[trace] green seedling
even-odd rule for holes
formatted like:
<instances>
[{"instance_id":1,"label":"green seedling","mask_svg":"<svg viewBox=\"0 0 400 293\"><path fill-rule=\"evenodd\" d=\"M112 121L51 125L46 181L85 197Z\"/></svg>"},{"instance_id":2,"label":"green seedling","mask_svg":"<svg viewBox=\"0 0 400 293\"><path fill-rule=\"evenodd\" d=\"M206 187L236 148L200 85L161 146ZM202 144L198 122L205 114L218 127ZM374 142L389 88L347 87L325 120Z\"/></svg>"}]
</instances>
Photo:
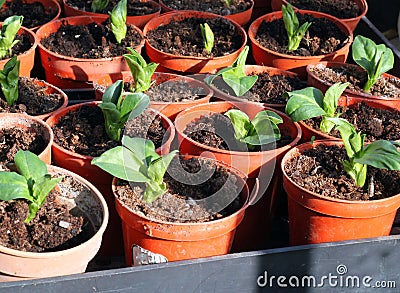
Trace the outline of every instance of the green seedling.
<instances>
[{"instance_id":1,"label":"green seedling","mask_svg":"<svg viewBox=\"0 0 400 293\"><path fill-rule=\"evenodd\" d=\"M11 16L4 20L4 21L2 25L0 37L0 59L4 59L7 55L11 55L13 46L19 42L18 40L15 40L15 37L22 24L23 20L23 16Z\"/></svg>"},{"instance_id":2,"label":"green seedling","mask_svg":"<svg viewBox=\"0 0 400 293\"><path fill-rule=\"evenodd\" d=\"M118 178L129 182L144 183L146 185L143 196L146 203L150 203L154 201L165 192L167 188L163 180L164 175L168 167L177 151L175 151L163 156L158 155L155 150L155 147L152 141L137 137L133 137L123 136L122 142L122 146L118 146L105 152L99 157L93 159L92 163L105 171Z\"/></svg>"},{"instance_id":3,"label":"green seedling","mask_svg":"<svg viewBox=\"0 0 400 293\"><path fill-rule=\"evenodd\" d=\"M210 27L207 23L203 23L205 24L200 24L200 27L203 39L205 50L210 54L214 46L214 36L213 32Z\"/></svg>"},{"instance_id":4,"label":"green seedling","mask_svg":"<svg viewBox=\"0 0 400 293\"><path fill-rule=\"evenodd\" d=\"M92 12L97 13L97 12L101 12L108 6L109 2L109 0L93 0L91 4L91 8Z\"/></svg>"},{"instance_id":5,"label":"green seedling","mask_svg":"<svg viewBox=\"0 0 400 293\"><path fill-rule=\"evenodd\" d=\"M29 208L28 215L24 222L27 223L34 219L38 211L45 201L47 196L59 182L63 179L62 177L52 178L48 172L46 164L42 161L34 154L28 151L19 150L14 157L15 166L18 172L14 172L0 171L0 200L9 201L15 199L26 199L29 203Z\"/></svg>"},{"instance_id":6,"label":"green seedling","mask_svg":"<svg viewBox=\"0 0 400 293\"><path fill-rule=\"evenodd\" d=\"M2 70L0 70L0 81L1 89L8 105L11 106L18 100L18 87L19 77L20 59L19 61L15 55L7 62Z\"/></svg>"},{"instance_id":7,"label":"green seedling","mask_svg":"<svg viewBox=\"0 0 400 293\"><path fill-rule=\"evenodd\" d=\"M109 12L110 17L111 21L111 29L119 45L122 41L125 37L127 32L126 20L127 16L127 0L121 0L113 9L111 12Z\"/></svg>"},{"instance_id":8,"label":"green seedling","mask_svg":"<svg viewBox=\"0 0 400 293\"><path fill-rule=\"evenodd\" d=\"M287 47L288 51L292 51L296 50L299 46L301 41L308 29L312 24L308 22L303 23L300 27L299 21L295 12L292 5L289 3L286 5L288 6L282 5L282 14L285 27L288 37L288 45Z\"/></svg>"}]
</instances>

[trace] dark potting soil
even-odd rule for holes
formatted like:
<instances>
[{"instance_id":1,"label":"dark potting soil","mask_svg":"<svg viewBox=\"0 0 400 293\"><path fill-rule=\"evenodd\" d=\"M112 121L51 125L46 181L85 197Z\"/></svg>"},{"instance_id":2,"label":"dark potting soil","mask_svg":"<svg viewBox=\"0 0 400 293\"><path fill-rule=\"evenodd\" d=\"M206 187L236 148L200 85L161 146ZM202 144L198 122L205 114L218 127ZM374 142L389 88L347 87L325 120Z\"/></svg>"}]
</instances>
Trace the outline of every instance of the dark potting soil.
<instances>
[{"instance_id":1,"label":"dark potting soil","mask_svg":"<svg viewBox=\"0 0 400 293\"><path fill-rule=\"evenodd\" d=\"M184 130L184 134L185 134L192 139L202 144L212 147L224 150L237 151L261 151L260 147L257 147L253 150L249 150L245 145L238 143L234 135L234 128L229 118L222 114L218 113L213 113L208 115L203 115L188 124ZM289 136L282 134L280 140L263 146L263 151L277 148L289 144L293 139Z\"/></svg>"},{"instance_id":2,"label":"dark potting soil","mask_svg":"<svg viewBox=\"0 0 400 293\"><path fill-rule=\"evenodd\" d=\"M28 150L38 155L45 149L47 143L44 138L41 134L43 130L43 126L39 124L33 123L28 129L24 129L16 127L12 128L6 128L0 129L0 165L4 165L8 163L13 161L14 157L18 150Z\"/></svg>"},{"instance_id":3,"label":"dark potting soil","mask_svg":"<svg viewBox=\"0 0 400 293\"><path fill-rule=\"evenodd\" d=\"M135 47L139 45L142 40L142 38L137 30L133 26L128 24L126 37L122 40L121 44L118 44L113 33L108 18L104 23L100 24L94 22L86 25L69 25L65 20L56 32L41 40L42 45L51 51L63 55L78 58L92 59L107 58L121 56L127 52L126 47Z\"/></svg>"},{"instance_id":4,"label":"dark potting soil","mask_svg":"<svg viewBox=\"0 0 400 293\"><path fill-rule=\"evenodd\" d=\"M345 44L349 42L349 37L335 24L329 20L324 18L315 18L311 15L302 15L297 13L300 25L306 22L310 22L312 23L302 40L298 49L291 52L287 50L288 39L283 20L282 18L269 22L263 21L258 29L255 40L261 45L275 52L289 55L302 56L309 56L329 54L345 46Z\"/></svg>"},{"instance_id":5,"label":"dark potting soil","mask_svg":"<svg viewBox=\"0 0 400 293\"><path fill-rule=\"evenodd\" d=\"M347 89L357 92L362 93L367 93L362 89L368 78L366 71L359 69L361 68L350 66L332 67L327 67L319 63L318 65L310 68L311 72L321 79L332 84L339 82L348 82L350 83ZM373 85L368 94L371 94L375 96L382 96L394 98L400 98L400 78L390 77L392 78L386 78L380 77L377 82Z\"/></svg>"},{"instance_id":6,"label":"dark potting soil","mask_svg":"<svg viewBox=\"0 0 400 293\"><path fill-rule=\"evenodd\" d=\"M16 102L13 106L9 106L6 102L4 95L2 91L0 91L0 112L17 113L25 113L36 116L42 114L49 113L59 108L63 104L64 100L62 95L55 93L49 94L45 92L47 87L40 86L34 83L34 79L25 77L19 77L18 88L18 98Z\"/></svg>"},{"instance_id":7,"label":"dark potting soil","mask_svg":"<svg viewBox=\"0 0 400 293\"><path fill-rule=\"evenodd\" d=\"M150 14L157 12L159 9L156 7L154 7L148 2L137 0L129 0L127 3L127 16L138 16ZM88 0L84 1L80 0L66 0L67 5L78 9L83 11L92 12L91 8L92 0ZM110 11L116 6L119 1L117 0L110 0L106 8L101 11L96 13L106 14Z\"/></svg>"},{"instance_id":8,"label":"dark potting soil","mask_svg":"<svg viewBox=\"0 0 400 293\"><path fill-rule=\"evenodd\" d=\"M52 20L56 16L58 12L56 9L52 9L48 7L44 7L42 3L38 2L26 3L28 1L20 0L14 0L12 1L6 1L4 5L0 11L0 21L4 21L8 17L16 15L22 16L24 17L22 25L29 29L40 26Z\"/></svg>"},{"instance_id":9,"label":"dark potting soil","mask_svg":"<svg viewBox=\"0 0 400 293\"><path fill-rule=\"evenodd\" d=\"M8 201L0 201L0 232L0 244L6 247L22 251L37 252L45 252L58 251L74 247L88 240L93 234L93 228L87 219L84 219L82 216L72 215L67 205L59 199L63 197L56 187L47 197L45 203L39 210L34 219L29 223L23 223L28 214L28 201L20 199ZM58 186L63 186L63 189L67 188L73 192L77 190L82 190L83 187L70 176L66 176Z\"/></svg>"},{"instance_id":10,"label":"dark potting soil","mask_svg":"<svg viewBox=\"0 0 400 293\"><path fill-rule=\"evenodd\" d=\"M200 11L209 12L225 16L242 12L250 9L251 5L251 1L247 0L232 0L229 6L225 0L194 0L196 1L190 0L163 0L162 2L168 7L174 10L193 10Z\"/></svg>"},{"instance_id":11,"label":"dark potting soil","mask_svg":"<svg viewBox=\"0 0 400 293\"><path fill-rule=\"evenodd\" d=\"M200 158L194 158L187 160L180 160L176 157L171 163L164 177L164 181L167 186L167 192L162 195L152 203L148 204L144 201L142 196L144 189L143 185L132 185L132 187L126 182L122 182L117 186L116 193L119 199L133 210L150 218L170 222L205 222L219 219L232 214L241 208L243 204L238 196L241 190L236 184L237 178L225 168L221 166L216 166L210 159ZM212 200L206 200L213 195ZM218 190L218 196L214 195Z\"/></svg>"},{"instance_id":12,"label":"dark potting soil","mask_svg":"<svg viewBox=\"0 0 400 293\"><path fill-rule=\"evenodd\" d=\"M99 156L106 151L121 144L109 139L105 131L104 120L103 114L100 108L95 106L83 106L76 111L70 112L61 118L57 125L53 126L54 138L55 143L66 149L79 154L95 157ZM130 120L126 123L124 135L133 136L139 136L152 140L157 148L161 146L166 131L162 126L162 121L157 115L155 118L153 112L146 110L143 114Z\"/></svg>"},{"instance_id":13,"label":"dark potting soil","mask_svg":"<svg viewBox=\"0 0 400 293\"><path fill-rule=\"evenodd\" d=\"M235 27L229 20L222 18L211 19L197 18L188 18L181 21L172 21L165 25L160 25L155 29L148 32L147 38L151 45L162 52L183 56L208 57L217 57L227 55L239 49L242 44L242 39ZM208 23L214 34L215 39L213 48L211 53L209 53L205 50L200 25L201 24Z\"/></svg>"},{"instance_id":14,"label":"dark potting soil","mask_svg":"<svg viewBox=\"0 0 400 293\"><path fill-rule=\"evenodd\" d=\"M357 132L360 132L366 135L365 141L370 142L382 139L385 140L400 140L400 112L381 109L371 107L363 102L347 107L338 107L338 111L342 112L341 118L345 119L354 125ZM319 126L322 118L318 117L316 118L309 119L305 122L311 127L320 130ZM334 129L330 134L331 135L340 138L340 133Z\"/></svg>"},{"instance_id":15,"label":"dark potting soil","mask_svg":"<svg viewBox=\"0 0 400 293\"><path fill-rule=\"evenodd\" d=\"M256 82L250 90L241 97L242 98L254 102L258 102L270 104L286 104L287 98L282 97L284 93L305 88L307 85L305 81L303 81L296 77L292 77L281 75L272 75L272 76L268 73L261 73L263 74L258 74L258 78ZM213 83L217 88L228 94L232 96L236 96L229 86L224 82L222 78L216 78ZM248 75L254 75L253 73Z\"/></svg>"},{"instance_id":16,"label":"dark potting soil","mask_svg":"<svg viewBox=\"0 0 400 293\"><path fill-rule=\"evenodd\" d=\"M357 187L352 179L345 172L340 161L347 159L345 149L335 146L324 146L322 145L306 151L302 154L293 158L286 163L284 167L285 171L292 180L301 187L324 196L348 200L376 200L392 196L400 192L400 172L378 169L368 166L367 176L367 180L363 188ZM371 196L368 191L371 181L371 176L373 176L374 194Z\"/></svg>"},{"instance_id":17,"label":"dark potting soil","mask_svg":"<svg viewBox=\"0 0 400 293\"><path fill-rule=\"evenodd\" d=\"M28 35L22 34L21 35L17 34L15 37L15 40L18 40L18 43L17 43L13 46L11 50L11 54L7 54L2 60L10 58L21 54L29 50L33 45L33 42L32 44L30 38Z\"/></svg>"},{"instance_id":18,"label":"dark potting soil","mask_svg":"<svg viewBox=\"0 0 400 293\"><path fill-rule=\"evenodd\" d=\"M297 8L304 10L309 10L322 12L343 19L355 18L361 14L361 10L355 1L349 0L337 0L333 1L327 0L291 0L287 1Z\"/></svg>"}]
</instances>

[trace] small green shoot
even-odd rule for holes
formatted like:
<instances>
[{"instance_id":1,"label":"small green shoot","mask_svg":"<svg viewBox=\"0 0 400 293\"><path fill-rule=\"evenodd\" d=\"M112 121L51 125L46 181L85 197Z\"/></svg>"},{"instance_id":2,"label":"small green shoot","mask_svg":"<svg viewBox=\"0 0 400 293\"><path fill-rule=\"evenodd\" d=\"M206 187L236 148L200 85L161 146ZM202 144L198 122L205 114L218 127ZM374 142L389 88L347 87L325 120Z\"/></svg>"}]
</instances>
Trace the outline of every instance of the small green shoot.
<instances>
[{"instance_id":1,"label":"small green shoot","mask_svg":"<svg viewBox=\"0 0 400 293\"><path fill-rule=\"evenodd\" d=\"M109 0L93 0L91 4L91 8L92 12L96 13L100 13L101 12L108 6L109 2Z\"/></svg>"},{"instance_id":2,"label":"small green shoot","mask_svg":"<svg viewBox=\"0 0 400 293\"><path fill-rule=\"evenodd\" d=\"M15 55L7 62L2 70L0 70L0 81L1 89L8 105L11 106L18 100L18 87L19 77L20 59L19 61Z\"/></svg>"},{"instance_id":3,"label":"small green shoot","mask_svg":"<svg viewBox=\"0 0 400 293\"><path fill-rule=\"evenodd\" d=\"M105 171L118 178L130 182L145 183L146 187L143 194L143 197L146 203L150 203L154 201L166 191L166 185L163 181L164 174L177 151L173 151L167 155L161 156L156 153L154 145L152 141L137 137L133 137L123 136L122 141L122 146L118 146L105 152L99 157L93 159L92 163Z\"/></svg>"},{"instance_id":4,"label":"small green shoot","mask_svg":"<svg viewBox=\"0 0 400 293\"><path fill-rule=\"evenodd\" d=\"M200 27L204 43L205 50L210 54L214 46L214 36L213 32L210 27L207 23L203 23L205 24L200 24Z\"/></svg>"},{"instance_id":5,"label":"small green shoot","mask_svg":"<svg viewBox=\"0 0 400 293\"><path fill-rule=\"evenodd\" d=\"M130 117L132 118L140 115L149 104L150 102L148 96L142 93L134 93L123 96L123 80L119 80L107 88L102 98L102 102L97 106L101 108L105 121L105 130L110 139L116 141L120 141L122 129Z\"/></svg>"},{"instance_id":6,"label":"small green shoot","mask_svg":"<svg viewBox=\"0 0 400 293\"><path fill-rule=\"evenodd\" d=\"M22 24L23 20L23 16L11 16L4 20L4 21L2 25L0 39L0 59L4 59L7 55L11 55L12 53L12 47L20 41L16 40L15 41L15 37Z\"/></svg>"},{"instance_id":7,"label":"small green shoot","mask_svg":"<svg viewBox=\"0 0 400 293\"><path fill-rule=\"evenodd\" d=\"M213 81L217 76L221 75L225 83L232 89L236 96L243 96L246 92L250 90L256 82L259 76L247 76L245 73L245 64L249 50L249 46L245 46L243 50L234 62L231 67L223 68L217 73L206 78L205 82L211 85Z\"/></svg>"},{"instance_id":8,"label":"small green shoot","mask_svg":"<svg viewBox=\"0 0 400 293\"><path fill-rule=\"evenodd\" d=\"M367 145L364 145L365 134L357 133L353 125L346 120L341 118L328 118L330 122L334 123L336 129L339 131L345 147L348 159L343 161L342 163L345 170L348 174L355 182L357 186L362 187L364 186L366 179L368 165L376 168L394 170L400 170L400 154L395 146L398 144L385 140L381 140L375 141Z\"/></svg>"},{"instance_id":9,"label":"small green shoot","mask_svg":"<svg viewBox=\"0 0 400 293\"><path fill-rule=\"evenodd\" d=\"M18 172L14 172L0 171L0 200L7 201L15 199L26 199L29 203L29 208L28 215L24 222L27 223L34 219L38 211L45 201L47 196L59 182L63 179L62 177L52 178L48 172L46 164L42 161L34 154L28 151L19 150L14 157L14 161Z\"/></svg>"},{"instance_id":10,"label":"small green shoot","mask_svg":"<svg viewBox=\"0 0 400 293\"><path fill-rule=\"evenodd\" d=\"M353 59L358 65L366 70L368 77L368 81L364 84L363 89L367 92L369 92L371 88L377 81L382 74L388 71L393 68L394 62L394 56L392 50L383 44L378 45L371 40L365 37L359 35L356 36L352 45L352 55Z\"/></svg>"},{"instance_id":11,"label":"small green shoot","mask_svg":"<svg viewBox=\"0 0 400 293\"><path fill-rule=\"evenodd\" d=\"M288 37L288 45L287 47L288 51L292 51L296 50L299 46L302 39L308 29L312 24L308 22L303 23L300 27L299 21L295 12L292 5L289 3L286 5L288 6L282 5L282 14L285 27Z\"/></svg>"},{"instance_id":12,"label":"small green shoot","mask_svg":"<svg viewBox=\"0 0 400 293\"><path fill-rule=\"evenodd\" d=\"M129 54L124 54L123 56L129 67L133 77L135 85L135 88L131 90L134 92L144 92L149 89L152 83L151 79L159 63L147 63L143 57L135 50L132 48L128 47Z\"/></svg>"},{"instance_id":13,"label":"small green shoot","mask_svg":"<svg viewBox=\"0 0 400 293\"><path fill-rule=\"evenodd\" d=\"M111 12L109 12L110 17L111 21L111 28L114 35L119 45L125 37L127 32L126 20L127 16L127 0L121 0L113 9Z\"/></svg>"},{"instance_id":14,"label":"small green shoot","mask_svg":"<svg viewBox=\"0 0 400 293\"><path fill-rule=\"evenodd\" d=\"M225 113L232 123L234 130L236 140L241 143L246 144L249 150L253 150L257 146L261 146L279 140L281 136L280 131L277 125L283 122L283 119L276 113L268 110L260 111L251 121L245 113L240 110L232 109Z\"/></svg>"},{"instance_id":15,"label":"small green shoot","mask_svg":"<svg viewBox=\"0 0 400 293\"><path fill-rule=\"evenodd\" d=\"M226 5L229 7L231 4L232 0L224 0Z\"/></svg>"},{"instance_id":16,"label":"small green shoot","mask_svg":"<svg viewBox=\"0 0 400 293\"><path fill-rule=\"evenodd\" d=\"M322 116L322 120L320 126L321 131L328 134L333 129L334 125L328 118L340 117L341 113L337 111L338 100L348 85L350 83L335 83L326 91L325 95L318 89L312 87L308 87L300 90L285 93L283 97L288 98L285 111L290 117L292 121L296 122L315 117Z\"/></svg>"}]
</instances>

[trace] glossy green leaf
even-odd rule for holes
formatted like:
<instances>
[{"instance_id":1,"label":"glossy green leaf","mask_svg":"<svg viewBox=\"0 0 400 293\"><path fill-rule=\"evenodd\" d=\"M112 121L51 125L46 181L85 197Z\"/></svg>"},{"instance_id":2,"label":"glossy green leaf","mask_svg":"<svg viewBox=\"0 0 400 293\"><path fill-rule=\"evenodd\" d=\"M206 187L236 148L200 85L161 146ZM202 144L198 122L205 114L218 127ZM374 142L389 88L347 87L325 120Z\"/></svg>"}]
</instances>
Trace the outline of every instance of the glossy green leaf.
<instances>
[{"instance_id":1,"label":"glossy green leaf","mask_svg":"<svg viewBox=\"0 0 400 293\"><path fill-rule=\"evenodd\" d=\"M166 184L164 183L159 184L159 183L151 181L150 181L146 183L146 188L144 192L143 197L146 203L151 203L157 199L160 196L166 192Z\"/></svg>"},{"instance_id":2,"label":"glossy green leaf","mask_svg":"<svg viewBox=\"0 0 400 293\"><path fill-rule=\"evenodd\" d=\"M31 178L36 181L48 174L47 167L45 163L36 155L28 151L19 150L14 157L14 161L18 170L18 173L26 178L26 180Z\"/></svg>"},{"instance_id":3,"label":"glossy green leaf","mask_svg":"<svg viewBox=\"0 0 400 293\"><path fill-rule=\"evenodd\" d=\"M7 201L15 199L24 199L31 200L33 199L29 191L26 178L25 177L14 172L8 172L2 171L0 174L0 200Z\"/></svg>"},{"instance_id":4,"label":"glossy green leaf","mask_svg":"<svg viewBox=\"0 0 400 293\"><path fill-rule=\"evenodd\" d=\"M4 66L3 70L0 70L0 79L1 89L5 97L7 104L11 106L18 100L18 88L19 76L20 60L18 60L16 56L13 56Z\"/></svg>"},{"instance_id":5,"label":"glossy green leaf","mask_svg":"<svg viewBox=\"0 0 400 293\"><path fill-rule=\"evenodd\" d=\"M213 32L207 22L203 24L200 24L200 27L203 39L204 47L208 53L212 53L211 52L214 46L214 36Z\"/></svg>"},{"instance_id":6,"label":"glossy green leaf","mask_svg":"<svg viewBox=\"0 0 400 293\"><path fill-rule=\"evenodd\" d=\"M0 37L0 59L4 59L9 53L11 56L11 50L13 46L17 43L18 43L18 40L15 40L15 37L22 24L23 20L23 16L18 16L14 15L7 18L6 18L2 24L1 32Z\"/></svg>"},{"instance_id":7,"label":"glossy green leaf","mask_svg":"<svg viewBox=\"0 0 400 293\"><path fill-rule=\"evenodd\" d=\"M288 51L294 51L299 47L301 40L304 36L309 27L310 27L311 23L305 22L300 26L297 16L292 6L289 2L287 5L288 6L282 5L282 16L285 27L288 37L288 45L287 47Z\"/></svg>"},{"instance_id":8,"label":"glossy green leaf","mask_svg":"<svg viewBox=\"0 0 400 293\"><path fill-rule=\"evenodd\" d=\"M348 83L336 83L329 87L326 92L323 99L323 108L326 113L326 116L331 117L335 117L335 115L337 108L339 99L343 93L344 91L350 83L346 82Z\"/></svg>"},{"instance_id":9,"label":"glossy green leaf","mask_svg":"<svg viewBox=\"0 0 400 293\"><path fill-rule=\"evenodd\" d=\"M312 87L308 87L303 89L285 93L284 96L289 98L285 109L286 113L290 116L291 120L295 122L305 120L311 118L320 116L324 116L326 113L323 108L323 93L318 89Z\"/></svg>"},{"instance_id":10,"label":"glossy green leaf","mask_svg":"<svg viewBox=\"0 0 400 293\"><path fill-rule=\"evenodd\" d=\"M120 101L122 97L123 90L124 84L122 80L118 80L108 87L106 89L102 97L102 102L105 103L112 103L116 105L120 104L121 103Z\"/></svg>"},{"instance_id":11,"label":"glossy green leaf","mask_svg":"<svg viewBox=\"0 0 400 293\"><path fill-rule=\"evenodd\" d=\"M135 94L130 94L126 95L122 103L121 108L121 119L124 123L129 119L127 118L132 119L141 115L146 108L150 105L150 101L149 97L145 94L141 93L133 93Z\"/></svg>"},{"instance_id":12,"label":"glossy green leaf","mask_svg":"<svg viewBox=\"0 0 400 293\"><path fill-rule=\"evenodd\" d=\"M127 31L126 21L127 15L127 0L122 0L118 2L118 4L113 8L112 12L109 12L110 17L111 21L111 29L119 45L124 38L125 38Z\"/></svg>"},{"instance_id":13,"label":"glossy green leaf","mask_svg":"<svg viewBox=\"0 0 400 293\"><path fill-rule=\"evenodd\" d=\"M251 122L248 116L243 112L237 109L232 109L228 111L224 114L224 115L228 117L232 123L234 130L235 134L235 138L238 140L244 139L248 134L250 132L252 132L254 127Z\"/></svg>"},{"instance_id":14,"label":"glossy green leaf","mask_svg":"<svg viewBox=\"0 0 400 293\"><path fill-rule=\"evenodd\" d=\"M154 160L149 164L148 169L148 177L153 181L161 183L163 182L163 178L168 167L173 159L177 153L177 151L173 151L168 154L158 158Z\"/></svg>"},{"instance_id":15,"label":"glossy green leaf","mask_svg":"<svg viewBox=\"0 0 400 293\"><path fill-rule=\"evenodd\" d=\"M371 143L367 145L359 155L353 160L356 162L362 164L366 164L378 168L383 169L396 170L400 170L400 154L396 147L392 142L384 140L380 140Z\"/></svg>"}]
</instances>

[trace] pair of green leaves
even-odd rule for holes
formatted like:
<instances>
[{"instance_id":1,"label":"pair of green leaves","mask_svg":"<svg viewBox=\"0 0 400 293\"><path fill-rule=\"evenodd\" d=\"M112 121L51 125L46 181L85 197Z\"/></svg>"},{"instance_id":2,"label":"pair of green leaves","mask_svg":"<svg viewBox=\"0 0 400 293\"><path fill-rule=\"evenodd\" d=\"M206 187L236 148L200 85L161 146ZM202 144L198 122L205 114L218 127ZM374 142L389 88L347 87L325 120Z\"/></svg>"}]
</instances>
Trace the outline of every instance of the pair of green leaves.
<instances>
[{"instance_id":1,"label":"pair of green leaves","mask_svg":"<svg viewBox=\"0 0 400 293\"><path fill-rule=\"evenodd\" d=\"M276 113L268 110L260 111L251 121L245 112L235 109L231 109L225 113L232 123L237 141L246 145L249 150L253 150L257 146L265 145L280 139L280 131L277 125L283 122L283 119Z\"/></svg>"},{"instance_id":2,"label":"pair of green leaves","mask_svg":"<svg viewBox=\"0 0 400 293\"><path fill-rule=\"evenodd\" d=\"M135 85L135 88L131 91L136 92L144 92L149 89L152 83L151 79L159 63L147 63L143 57L134 49L128 47L129 54L124 54L123 56L129 67L133 77Z\"/></svg>"},{"instance_id":3,"label":"pair of green leaves","mask_svg":"<svg viewBox=\"0 0 400 293\"><path fill-rule=\"evenodd\" d=\"M322 120L320 126L321 132L328 133L333 129L334 125L328 118L339 117L341 113L337 113L338 100L348 85L350 83L335 83L326 91L325 95L318 89L313 87L309 87L299 90L285 93L283 97L289 98L285 109L286 113L290 116L291 120L295 122L304 120L315 117L322 116Z\"/></svg>"},{"instance_id":4,"label":"pair of green leaves","mask_svg":"<svg viewBox=\"0 0 400 293\"><path fill-rule=\"evenodd\" d=\"M376 43L369 39L365 37L359 35L356 36L352 45L352 56L354 61L360 66L365 69L368 75L368 79L363 88L367 92L369 92L371 88L376 82L382 74L388 71L393 68L394 61L394 57L393 53L391 49L386 47L384 44L376 45Z\"/></svg>"},{"instance_id":5,"label":"pair of green leaves","mask_svg":"<svg viewBox=\"0 0 400 293\"><path fill-rule=\"evenodd\" d=\"M210 54L214 46L214 34L208 23L203 23L205 24L200 24L200 27L202 35L204 45L205 49Z\"/></svg>"},{"instance_id":6,"label":"pair of green leaves","mask_svg":"<svg viewBox=\"0 0 400 293\"><path fill-rule=\"evenodd\" d=\"M295 12L292 5L289 3L286 5L288 6L282 5L282 15L285 27L288 37L288 48L287 46L288 51L292 51L296 50L299 46L302 39L308 29L312 24L308 22L303 23L300 27L299 21Z\"/></svg>"},{"instance_id":7,"label":"pair of green leaves","mask_svg":"<svg viewBox=\"0 0 400 293\"><path fill-rule=\"evenodd\" d=\"M110 17L111 21L111 28L114 35L119 45L125 37L127 32L126 20L127 16L127 0L121 0L113 9L111 12L109 12Z\"/></svg>"},{"instance_id":8,"label":"pair of green leaves","mask_svg":"<svg viewBox=\"0 0 400 293\"><path fill-rule=\"evenodd\" d=\"M239 55L234 62L231 67L223 68L217 73L206 78L205 81L208 84L212 84L213 80L218 76L222 76L222 78L227 85L233 90L236 96L242 96L253 87L257 80L259 76L247 76L245 73L245 65L247 57L249 51L249 47L245 46L243 50Z\"/></svg>"},{"instance_id":9,"label":"pair of green leaves","mask_svg":"<svg viewBox=\"0 0 400 293\"><path fill-rule=\"evenodd\" d=\"M123 96L123 87L124 85L122 80L118 80L109 87L108 87L103 95L102 102L98 105L101 109L103 113L105 121L106 132L110 139L120 142L122 129L129 118L139 116L150 103L148 96L142 93L127 94L126 96Z\"/></svg>"},{"instance_id":10,"label":"pair of green leaves","mask_svg":"<svg viewBox=\"0 0 400 293\"><path fill-rule=\"evenodd\" d=\"M15 37L22 24L23 20L23 16L11 16L4 20L3 24L2 25L0 36L0 59L4 59L7 55L11 55L12 51L11 50L13 46L17 43L18 43L18 40L15 40Z\"/></svg>"},{"instance_id":11,"label":"pair of green leaves","mask_svg":"<svg viewBox=\"0 0 400 293\"><path fill-rule=\"evenodd\" d=\"M154 145L152 141L137 137L133 137L123 136L122 141L122 145L109 150L105 152L99 157L92 160L92 164L97 166L116 177L131 182L141 182L147 184L143 196L146 203L151 203L166 191L166 184L162 181L168 167L177 151L174 151L162 157L156 153Z\"/></svg>"},{"instance_id":12,"label":"pair of green leaves","mask_svg":"<svg viewBox=\"0 0 400 293\"><path fill-rule=\"evenodd\" d=\"M36 155L28 151L19 150L15 155L14 160L18 173L14 172L8 172L4 171L0 172L0 200L8 201L15 199L26 199L29 203L29 211L24 223L29 223L36 215L41 206L43 205L47 196L51 191L62 179L62 177L56 178L52 178L48 172L46 164L39 159Z\"/></svg>"},{"instance_id":13,"label":"pair of green leaves","mask_svg":"<svg viewBox=\"0 0 400 293\"><path fill-rule=\"evenodd\" d=\"M91 4L91 8L92 12L97 13L97 12L101 12L108 6L109 2L109 0L93 0Z\"/></svg>"},{"instance_id":14,"label":"pair of green leaves","mask_svg":"<svg viewBox=\"0 0 400 293\"><path fill-rule=\"evenodd\" d=\"M2 70L0 70L0 79L1 89L5 97L7 104L11 106L17 101L18 97L18 87L19 77L20 59L19 61L15 55L7 62Z\"/></svg>"},{"instance_id":15,"label":"pair of green leaves","mask_svg":"<svg viewBox=\"0 0 400 293\"><path fill-rule=\"evenodd\" d=\"M348 158L342 162L344 169L356 183L356 185L361 187L365 184L367 172L367 165L372 166L377 168L393 170L400 170L400 154L397 149L398 144L385 140L381 140L373 142L365 146L364 144L365 134L357 133L353 125L346 120L341 118L328 118L328 120L334 124L336 129L340 132L342 140L344 144Z\"/></svg>"}]
</instances>

